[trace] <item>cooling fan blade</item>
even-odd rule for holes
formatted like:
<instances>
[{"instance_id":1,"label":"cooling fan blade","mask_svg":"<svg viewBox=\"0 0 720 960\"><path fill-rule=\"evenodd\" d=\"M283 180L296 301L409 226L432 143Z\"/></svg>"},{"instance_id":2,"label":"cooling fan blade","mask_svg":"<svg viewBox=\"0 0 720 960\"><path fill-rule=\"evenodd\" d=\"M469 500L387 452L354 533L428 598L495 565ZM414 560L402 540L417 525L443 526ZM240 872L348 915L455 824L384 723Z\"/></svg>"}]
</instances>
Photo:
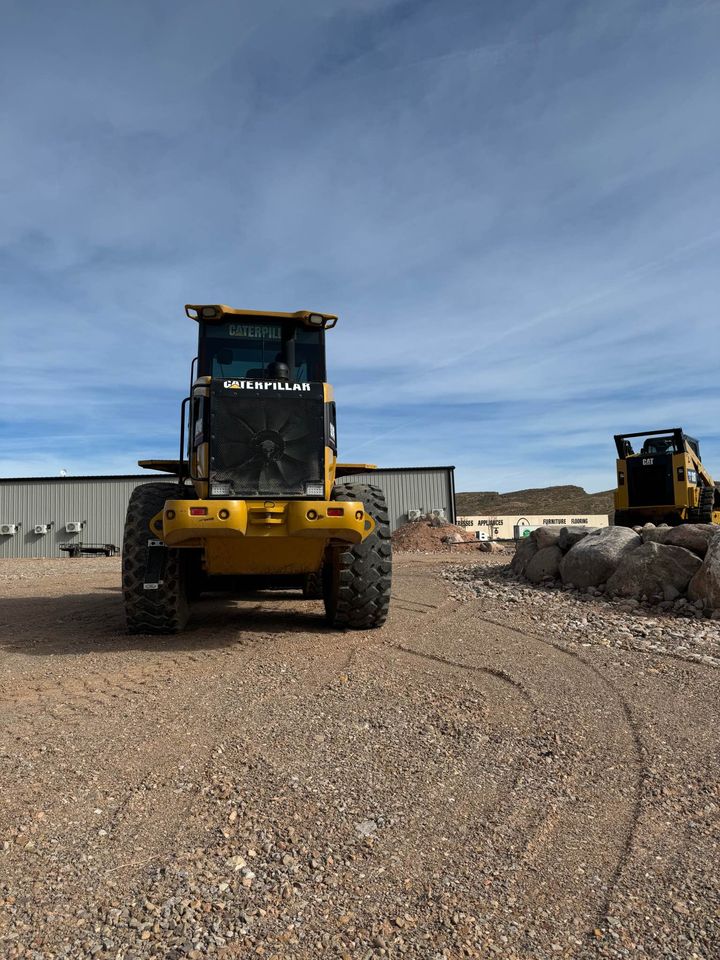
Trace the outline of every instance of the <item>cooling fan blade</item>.
<instances>
[{"instance_id":1,"label":"cooling fan blade","mask_svg":"<svg viewBox=\"0 0 720 960\"><path fill-rule=\"evenodd\" d=\"M294 458L307 456L308 450L308 442L311 438L308 434L304 437L300 437L293 440L285 440L284 448L284 452L288 455Z\"/></svg>"},{"instance_id":2,"label":"cooling fan blade","mask_svg":"<svg viewBox=\"0 0 720 960\"><path fill-rule=\"evenodd\" d=\"M307 480L313 473L312 465L308 465L305 461L298 461L285 455L278 461L277 465L283 476L284 482L294 487L299 484Z\"/></svg>"},{"instance_id":3,"label":"cooling fan blade","mask_svg":"<svg viewBox=\"0 0 720 960\"><path fill-rule=\"evenodd\" d=\"M222 460L232 464L242 463L251 459L257 452L250 439L246 440L230 440L223 444L222 451Z\"/></svg>"},{"instance_id":4,"label":"cooling fan blade","mask_svg":"<svg viewBox=\"0 0 720 960\"><path fill-rule=\"evenodd\" d=\"M258 422L257 415L253 416L251 411L245 411L241 414L239 410L229 409L228 416L231 421L233 426L237 427L249 434L253 435L264 428L262 424Z\"/></svg>"}]
</instances>

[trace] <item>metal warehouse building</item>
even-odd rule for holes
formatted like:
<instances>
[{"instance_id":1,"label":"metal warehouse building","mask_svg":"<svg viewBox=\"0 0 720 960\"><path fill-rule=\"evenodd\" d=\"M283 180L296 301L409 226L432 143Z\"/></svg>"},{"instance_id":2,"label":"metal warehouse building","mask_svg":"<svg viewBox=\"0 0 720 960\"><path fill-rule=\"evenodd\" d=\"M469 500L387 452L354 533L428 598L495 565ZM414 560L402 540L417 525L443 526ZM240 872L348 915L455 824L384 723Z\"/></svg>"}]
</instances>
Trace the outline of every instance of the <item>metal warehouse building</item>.
<instances>
[{"instance_id":1,"label":"metal warehouse building","mask_svg":"<svg viewBox=\"0 0 720 960\"><path fill-rule=\"evenodd\" d=\"M61 544L112 544L121 548L126 507L133 489L142 483L175 480L169 475L145 473L137 475L25 478L0 478L0 558L57 557L66 555L60 548ZM454 485L454 466L386 468L343 478L342 482L373 483L383 488L388 501L392 530L404 523L410 510L426 512L440 509L451 523L455 520Z\"/></svg>"},{"instance_id":2,"label":"metal warehouse building","mask_svg":"<svg viewBox=\"0 0 720 960\"><path fill-rule=\"evenodd\" d=\"M413 467L383 468L342 478L342 482L353 482L378 485L383 489L388 503L391 528L393 531L407 521L409 512L415 510L426 513L436 510L442 510L444 515L453 524L456 518L455 501L454 466L438 466L436 467Z\"/></svg>"}]
</instances>

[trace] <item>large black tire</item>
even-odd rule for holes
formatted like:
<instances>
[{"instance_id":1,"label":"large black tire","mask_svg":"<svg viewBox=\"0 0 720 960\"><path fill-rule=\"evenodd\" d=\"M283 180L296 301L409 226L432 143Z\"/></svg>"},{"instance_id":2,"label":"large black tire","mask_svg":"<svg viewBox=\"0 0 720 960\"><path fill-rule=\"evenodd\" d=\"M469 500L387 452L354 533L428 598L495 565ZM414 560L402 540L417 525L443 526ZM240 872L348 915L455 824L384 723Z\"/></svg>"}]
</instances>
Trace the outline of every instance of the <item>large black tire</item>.
<instances>
[{"instance_id":1,"label":"large black tire","mask_svg":"<svg viewBox=\"0 0 720 960\"><path fill-rule=\"evenodd\" d=\"M699 523L712 523L715 498L716 491L714 487L707 486L700 489L699 494L699 502L697 508L691 508L689 512L689 518L690 522Z\"/></svg>"},{"instance_id":2,"label":"large black tire","mask_svg":"<svg viewBox=\"0 0 720 960\"><path fill-rule=\"evenodd\" d=\"M375 529L362 543L331 548L325 563L323 581L325 607L328 622L335 628L370 629L383 626L389 610L391 588L392 554L387 506L382 490L375 486L348 483L335 485L332 498L338 501L359 501L364 504L365 512L375 520Z\"/></svg>"},{"instance_id":3,"label":"large black tire","mask_svg":"<svg viewBox=\"0 0 720 960\"><path fill-rule=\"evenodd\" d=\"M624 526L628 527L633 525L633 519L628 511L622 511L616 510L614 514L614 526Z\"/></svg>"},{"instance_id":4,"label":"large black tire","mask_svg":"<svg viewBox=\"0 0 720 960\"><path fill-rule=\"evenodd\" d=\"M128 505L125 526L122 561L122 579L127 627L130 634L172 634L184 629L189 614L187 597L185 564L180 550L169 549L163 579L157 590L145 590L144 586L149 540L153 536L148 525L152 517L162 509L166 500L184 496L184 490L173 483L147 483L139 485L133 492Z\"/></svg>"}]
</instances>

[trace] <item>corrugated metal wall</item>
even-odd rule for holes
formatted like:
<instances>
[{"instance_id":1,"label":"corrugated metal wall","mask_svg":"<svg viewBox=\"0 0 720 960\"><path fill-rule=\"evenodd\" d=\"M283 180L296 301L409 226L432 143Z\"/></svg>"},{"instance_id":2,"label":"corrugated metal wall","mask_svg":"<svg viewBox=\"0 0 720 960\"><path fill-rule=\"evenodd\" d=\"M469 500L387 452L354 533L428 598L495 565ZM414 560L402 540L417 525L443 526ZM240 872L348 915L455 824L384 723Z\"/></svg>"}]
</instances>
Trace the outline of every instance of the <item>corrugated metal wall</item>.
<instances>
[{"instance_id":1,"label":"corrugated metal wall","mask_svg":"<svg viewBox=\"0 0 720 960\"><path fill-rule=\"evenodd\" d=\"M126 507L132 490L141 483L173 479L160 475L84 477L15 479L0 480L0 523L21 523L15 536L0 536L0 557L52 557L65 556L58 546L65 542L110 543L121 548ZM450 521L455 520L453 467L428 467L424 468L389 468L342 478L342 482L372 483L384 489L388 501L392 530L404 523L409 509L419 509L424 512L441 507ZM86 521L81 534L66 533L65 525L68 521ZM52 522L55 523L46 535L33 534L33 526Z\"/></svg>"},{"instance_id":2,"label":"corrugated metal wall","mask_svg":"<svg viewBox=\"0 0 720 960\"><path fill-rule=\"evenodd\" d=\"M417 509L426 512L436 508L444 508L446 517L453 523L455 518L453 467L429 467L425 468L385 468L342 478L341 482L351 482L377 485L382 488L388 501L390 519L392 531L406 522L408 509Z\"/></svg>"},{"instance_id":3,"label":"corrugated metal wall","mask_svg":"<svg viewBox=\"0 0 720 960\"><path fill-rule=\"evenodd\" d=\"M67 556L59 548L59 544L65 542L110 543L121 548L126 508L132 490L141 483L171 479L163 476L148 474L140 476L43 478L12 480L0 480L0 523L22 523L15 536L0 536L0 557L50 557ZM67 533L64 526L69 521L86 521L81 534ZM33 534L33 526L48 523L54 524L46 535Z\"/></svg>"}]
</instances>

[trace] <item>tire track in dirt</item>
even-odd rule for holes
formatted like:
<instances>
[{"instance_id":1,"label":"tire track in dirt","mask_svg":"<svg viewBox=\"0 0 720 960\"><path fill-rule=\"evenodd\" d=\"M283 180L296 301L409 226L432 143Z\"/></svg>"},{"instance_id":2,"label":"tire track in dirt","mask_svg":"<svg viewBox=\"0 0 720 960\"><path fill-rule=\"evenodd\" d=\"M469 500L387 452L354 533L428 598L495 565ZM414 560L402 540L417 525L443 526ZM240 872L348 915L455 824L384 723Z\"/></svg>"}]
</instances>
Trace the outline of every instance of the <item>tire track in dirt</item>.
<instances>
[{"instance_id":1,"label":"tire track in dirt","mask_svg":"<svg viewBox=\"0 0 720 960\"><path fill-rule=\"evenodd\" d=\"M620 876L631 855L633 841L638 827L643 798L649 778L646 761L646 752L642 740L639 727L634 718L628 701L614 683L592 664L587 661L576 651L531 631L522 631L512 626L503 624L491 618L476 615L476 619L517 633L538 643L550 646L565 656L570 657L581 663L583 667L594 674L602 684L608 688L619 704L623 714L625 723L634 743L636 764L638 771L636 783L635 802L630 827L626 836L601 915L605 914Z\"/></svg>"},{"instance_id":2,"label":"tire track in dirt","mask_svg":"<svg viewBox=\"0 0 720 960\"><path fill-rule=\"evenodd\" d=\"M386 645L409 655L463 670L477 673L481 673L502 681L516 690L532 708L536 709L536 705L527 689L505 671L490 667L470 665L436 654L415 650L405 645L386 642Z\"/></svg>"},{"instance_id":3,"label":"tire track in dirt","mask_svg":"<svg viewBox=\"0 0 720 960\"><path fill-rule=\"evenodd\" d=\"M601 686L605 692L605 704L612 704L615 721L623 728L626 742L625 755L615 759L626 766L632 782L627 790L617 781L614 802L622 812L622 840L616 844L612 859L603 865L605 881L596 888L594 909L586 912L588 930L603 923L618 882L632 855L633 843L638 827L647 777L644 749L638 726L633 717L629 703L610 679L576 652L532 632L523 630L482 615L470 603L463 609L451 604L442 611L443 634L457 639L459 621L466 627L478 621L515 635L519 644L549 647L559 656L567 659L591 681L586 687ZM539 861L548 860L547 851L568 829L567 820L574 817L572 798L588 775L580 769L588 762L591 770L595 756L602 757L607 751L587 749L573 759L574 767L569 778L563 781L555 809L542 814L533 824L518 814L506 826L510 838L517 830L524 834L520 852L515 847L515 862L531 877ZM517 665L526 663L527 657L518 657L512 671L493 666L464 662L459 658L397 644L387 645L438 664L499 678L515 687L533 707L538 725L545 729L562 729L552 698L543 697L527 676L519 680ZM589 800L597 809L607 805L612 801L603 790L591 790ZM458 655L479 652L469 635ZM592 732L596 721L591 708L584 728ZM557 665L550 664L551 675L541 685L553 691L552 672ZM527 883L528 899L537 899L536 885ZM589 823L593 817L584 805L580 817ZM597 731L598 746L606 734L606 725ZM582 698L575 697L576 705L582 706ZM604 842L600 836L598 846ZM454 651L459 649L451 643Z\"/></svg>"},{"instance_id":4,"label":"tire track in dirt","mask_svg":"<svg viewBox=\"0 0 720 960\"><path fill-rule=\"evenodd\" d=\"M95 670L85 673L80 679L76 676L47 676L47 669L54 667L52 655L43 661L44 672L38 677L16 678L12 691L0 692L0 716L10 721L14 718L27 719L46 713L59 704L66 707L98 714L111 699L122 699L128 694L138 696L155 695L163 690L156 682L165 679L170 680L187 675L188 671L204 672L231 658L236 661L239 651L252 651L262 644L267 643L268 638L259 636L251 641L244 636L221 648L206 648L201 655L188 651L180 655L175 651L154 658L148 662L144 657L145 651L141 647L121 653L122 660L143 657L142 664L126 663L119 669L108 671ZM108 654L115 654L110 648Z\"/></svg>"},{"instance_id":5,"label":"tire track in dirt","mask_svg":"<svg viewBox=\"0 0 720 960\"><path fill-rule=\"evenodd\" d=\"M244 705L243 724L252 726L257 712L262 714L264 702L277 703L284 696L294 697L296 677L288 684L283 678L282 663L287 657L287 649L272 652L274 670L266 670L268 656L258 654L252 658L258 670L232 674L216 668L222 654L218 651L211 662L200 656L170 658L182 668L178 684L158 710L171 739L160 734L156 738L147 720L155 716L155 707L148 713L131 706L129 713L141 739L139 753L105 757L75 779L71 788L89 809L99 804L86 798L95 787L96 773L103 790L117 798L102 821L88 823L86 818L60 835L60 843L76 860L78 846L88 843L104 874L126 885L151 863L157 867L178 860L178 851L209 842L208 825L196 817L204 802L203 787L220 748L237 737L237 717L218 710L217 695ZM87 683L83 680L62 683L61 688L72 691L74 700L56 705L59 732L65 737L72 722L82 722L82 731L72 735L74 754L80 737L85 741L82 757L102 743L123 744L125 719L119 714L100 726L88 722L88 704L82 691L95 688L95 677ZM290 664L303 679L304 693L314 704L317 691L351 670L356 646L338 642L323 652L308 639L294 648L303 660L306 652L314 662ZM47 814L43 824L61 821L66 809L56 793L35 801L45 793L44 778L35 773L36 787L32 802L41 803ZM23 803L9 796L0 804L4 829L20 820L23 810L32 805L27 794ZM29 744L37 741L39 718L46 736L45 716L38 710L26 737ZM132 672L151 681L157 671L146 669ZM103 827L104 838L100 846L92 827ZM144 695L143 687L127 686L121 689ZM69 878L52 875L54 884L62 886ZM9 856L17 860L23 854L13 848ZM204 674L209 682L197 684ZM178 774L178 761L186 769ZM133 734L129 743L137 747ZM264 677L264 689L258 686Z\"/></svg>"},{"instance_id":6,"label":"tire track in dirt","mask_svg":"<svg viewBox=\"0 0 720 960\"><path fill-rule=\"evenodd\" d=\"M436 654L420 652L404 645L387 643L387 645L402 652L424 660L474 674L481 674L487 677L496 679L512 688L513 692L519 695L531 711L534 723L539 730L549 732L551 724L544 722L540 709L525 685L516 680L506 671L491 667L468 664ZM515 815L505 819L504 825L508 833L521 828L528 835L525 844L525 852L518 858L518 862L529 865L531 861L530 850L539 846L542 835L549 835L552 828L552 822L549 814L541 813L535 818L522 817L522 821L515 810ZM514 779L509 793L512 794L521 784L523 775L518 773Z\"/></svg>"},{"instance_id":7,"label":"tire track in dirt","mask_svg":"<svg viewBox=\"0 0 720 960\"><path fill-rule=\"evenodd\" d=\"M0 717L10 723L13 719L27 721L37 715L49 713L59 703L74 713L89 712L97 715L107 704L109 698L121 698L128 693L141 696L148 691L128 686L137 683L146 685L163 678L173 678L186 671L189 666L202 672L229 658L235 662L240 651L254 654L259 646L263 647L263 656L267 655L267 646L276 647L283 637L249 632L267 621L291 624L294 615L300 611L307 621L307 603L290 605L269 596L260 605L255 601L238 601L228 617L228 611L215 609L213 620L219 618L236 626L222 647L203 647L203 640L210 631L202 622L203 604L195 611L196 621L188 633L198 645L181 653L172 649L177 640L168 637L168 653L137 665L129 664L111 672L96 670L86 673L79 680L76 676L49 678L46 671L53 668L54 644L41 654L43 672L36 677L14 678L12 690L0 691ZM437 609L438 605L395 597L401 606L395 610L403 615L420 613L424 615ZM122 650L121 657L134 659L145 654L140 636L138 643ZM23 644L17 642L4 645L6 650L24 652ZM326 636L331 637L343 636L327 629ZM112 643L108 643L107 652L115 654ZM313 636L308 630L302 630L300 636ZM318 626L322 626L322 619L317 617ZM106 598L110 604L115 598Z\"/></svg>"}]
</instances>

